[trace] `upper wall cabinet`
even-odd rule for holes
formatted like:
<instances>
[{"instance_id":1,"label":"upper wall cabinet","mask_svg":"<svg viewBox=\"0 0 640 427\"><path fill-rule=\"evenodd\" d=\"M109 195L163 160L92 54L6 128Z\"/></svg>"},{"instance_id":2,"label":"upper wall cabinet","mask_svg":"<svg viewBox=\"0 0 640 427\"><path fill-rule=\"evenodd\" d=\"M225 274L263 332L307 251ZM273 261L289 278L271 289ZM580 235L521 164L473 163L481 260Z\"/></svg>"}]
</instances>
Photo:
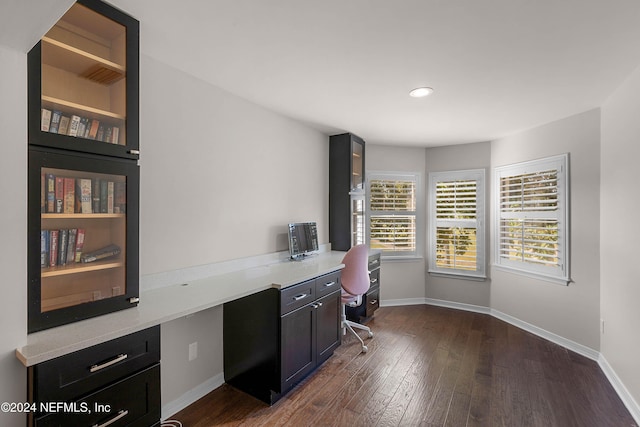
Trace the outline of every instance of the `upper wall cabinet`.
<instances>
[{"instance_id":1,"label":"upper wall cabinet","mask_svg":"<svg viewBox=\"0 0 640 427\"><path fill-rule=\"evenodd\" d=\"M329 193L329 236L332 249L346 251L355 245L365 243L365 145L365 141L353 134L347 133L330 136Z\"/></svg>"},{"instance_id":2,"label":"upper wall cabinet","mask_svg":"<svg viewBox=\"0 0 640 427\"><path fill-rule=\"evenodd\" d=\"M139 98L138 91L139 69L139 21L98 0L78 0L59 21L28 54L29 90L29 144L54 148L136 159L139 152Z\"/></svg>"}]
</instances>

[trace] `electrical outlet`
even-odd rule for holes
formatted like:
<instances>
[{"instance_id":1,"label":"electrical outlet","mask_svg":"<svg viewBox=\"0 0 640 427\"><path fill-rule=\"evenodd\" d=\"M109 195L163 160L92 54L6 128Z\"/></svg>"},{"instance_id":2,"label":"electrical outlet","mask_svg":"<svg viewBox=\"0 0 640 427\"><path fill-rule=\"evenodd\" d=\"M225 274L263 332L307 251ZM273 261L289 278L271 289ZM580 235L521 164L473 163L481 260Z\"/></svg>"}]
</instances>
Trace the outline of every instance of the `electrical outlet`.
<instances>
[{"instance_id":1,"label":"electrical outlet","mask_svg":"<svg viewBox=\"0 0 640 427\"><path fill-rule=\"evenodd\" d=\"M198 348L197 349L198 343L196 342L189 344L188 353L188 360L191 361L197 358L197 354Z\"/></svg>"}]
</instances>

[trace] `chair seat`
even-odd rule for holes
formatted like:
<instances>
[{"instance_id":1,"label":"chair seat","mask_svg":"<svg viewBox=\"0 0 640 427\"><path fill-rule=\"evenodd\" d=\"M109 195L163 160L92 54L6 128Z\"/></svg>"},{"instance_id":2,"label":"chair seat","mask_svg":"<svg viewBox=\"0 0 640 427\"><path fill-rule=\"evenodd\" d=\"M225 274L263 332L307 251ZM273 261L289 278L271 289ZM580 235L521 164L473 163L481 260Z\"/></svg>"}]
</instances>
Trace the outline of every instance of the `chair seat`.
<instances>
[{"instance_id":1,"label":"chair seat","mask_svg":"<svg viewBox=\"0 0 640 427\"><path fill-rule=\"evenodd\" d=\"M343 289L341 295L341 299L343 304L353 307L356 307L360 305L362 301L362 295L352 295L348 293Z\"/></svg>"}]
</instances>

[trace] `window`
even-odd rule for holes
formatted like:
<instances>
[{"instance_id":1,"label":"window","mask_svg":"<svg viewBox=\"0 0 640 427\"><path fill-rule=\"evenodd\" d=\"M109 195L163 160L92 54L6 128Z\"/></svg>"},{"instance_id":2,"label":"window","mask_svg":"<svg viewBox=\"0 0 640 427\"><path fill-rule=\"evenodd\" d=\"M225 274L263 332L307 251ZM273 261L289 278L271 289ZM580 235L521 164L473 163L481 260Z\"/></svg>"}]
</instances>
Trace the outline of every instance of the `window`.
<instances>
[{"instance_id":1,"label":"window","mask_svg":"<svg viewBox=\"0 0 640 427\"><path fill-rule=\"evenodd\" d=\"M369 225L370 237L369 242L371 248L382 250L382 255L387 257L392 256L417 256L419 252L417 238L417 212L420 176L418 173L401 173L369 172L368 189L369 204L370 208Z\"/></svg>"},{"instance_id":2,"label":"window","mask_svg":"<svg viewBox=\"0 0 640 427\"><path fill-rule=\"evenodd\" d=\"M463 276L480 279L485 278L485 234L484 229L485 173L483 169L475 170L429 173L429 273Z\"/></svg>"},{"instance_id":3,"label":"window","mask_svg":"<svg viewBox=\"0 0 640 427\"><path fill-rule=\"evenodd\" d=\"M568 154L496 168L495 173L496 215L495 236L496 246L495 263L497 267L545 279L567 284L569 280L568 249Z\"/></svg>"}]
</instances>

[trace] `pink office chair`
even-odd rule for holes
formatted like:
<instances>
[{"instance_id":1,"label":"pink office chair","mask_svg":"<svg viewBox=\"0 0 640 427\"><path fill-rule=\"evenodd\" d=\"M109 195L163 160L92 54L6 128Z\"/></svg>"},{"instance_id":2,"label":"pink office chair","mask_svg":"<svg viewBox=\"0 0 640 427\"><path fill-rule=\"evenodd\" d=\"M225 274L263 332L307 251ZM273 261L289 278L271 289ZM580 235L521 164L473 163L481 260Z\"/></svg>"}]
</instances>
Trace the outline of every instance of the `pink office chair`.
<instances>
[{"instance_id":1,"label":"pink office chair","mask_svg":"<svg viewBox=\"0 0 640 427\"><path fill-rule=\"evenodd\" d=\"M368 268L368 247L363 244L352 247L345 255L342 262L345 266L342 271L341 279L342 285L342 323L343 335L347 334L345 329L349 329L357 338L360 342L362 347L362 352L367 352L368 348L365 345L361 337L357 334L353 328L361 329L367 331L369 337L373 337L373 334L369 327L350 321L346 319L345 306L356 307L362 303L362 296L369 290L370 282Z\"/></svg>"}]
</instances>

